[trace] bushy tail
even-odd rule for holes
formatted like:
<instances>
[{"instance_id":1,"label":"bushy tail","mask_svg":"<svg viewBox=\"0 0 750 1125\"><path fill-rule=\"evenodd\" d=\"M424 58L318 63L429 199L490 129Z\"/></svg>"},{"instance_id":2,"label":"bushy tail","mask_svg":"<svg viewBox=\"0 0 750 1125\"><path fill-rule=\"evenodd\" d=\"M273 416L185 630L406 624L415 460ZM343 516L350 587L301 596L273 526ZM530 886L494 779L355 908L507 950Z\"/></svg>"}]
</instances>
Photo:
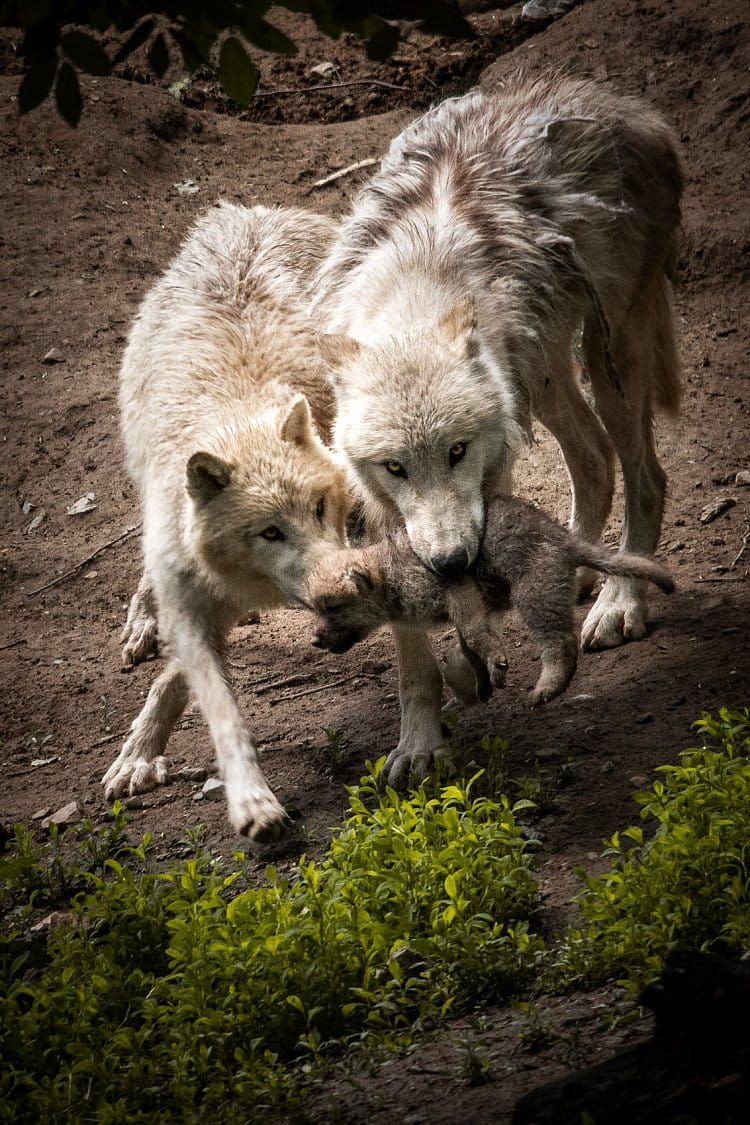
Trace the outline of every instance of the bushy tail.
<instances>
[{"instance_id":1,"label":"bushy tail","mask_svg":"<svg viewBox=\"0 0 750 1125\"><path fill-rule=\"evenodd\" d=\"M675 588L674 581L666 571L652 560L642 556L618 552L611 552L600 546L578 541L575 561L577 566L587 566L610 575L643 579L653 583L666 593L672 593Z\"/></svg>"}]
</instances>

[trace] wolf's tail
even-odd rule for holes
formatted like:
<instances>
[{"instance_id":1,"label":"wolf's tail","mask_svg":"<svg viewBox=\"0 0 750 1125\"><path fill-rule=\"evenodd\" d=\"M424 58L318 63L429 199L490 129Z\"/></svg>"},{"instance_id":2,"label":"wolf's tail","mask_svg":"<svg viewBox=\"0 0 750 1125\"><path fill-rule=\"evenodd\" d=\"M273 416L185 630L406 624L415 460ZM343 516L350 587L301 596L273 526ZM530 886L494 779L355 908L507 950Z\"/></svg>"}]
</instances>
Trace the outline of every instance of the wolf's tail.
<instances>
[{"instance_id":1,"label":"wolf's tail","mask_svg":"<svg viewBox=\"0 0 750 1125\"><path fill-rule=\"evenodd\" d=\"M653 583L666 593L672 593L675 587L673 579L665 570L652 560L642 556L618 552L610 552L606 548L580 541L577 545L575 563L579 566L587 566L610 575L643 579Z\"/></svg>"}]
</instances>

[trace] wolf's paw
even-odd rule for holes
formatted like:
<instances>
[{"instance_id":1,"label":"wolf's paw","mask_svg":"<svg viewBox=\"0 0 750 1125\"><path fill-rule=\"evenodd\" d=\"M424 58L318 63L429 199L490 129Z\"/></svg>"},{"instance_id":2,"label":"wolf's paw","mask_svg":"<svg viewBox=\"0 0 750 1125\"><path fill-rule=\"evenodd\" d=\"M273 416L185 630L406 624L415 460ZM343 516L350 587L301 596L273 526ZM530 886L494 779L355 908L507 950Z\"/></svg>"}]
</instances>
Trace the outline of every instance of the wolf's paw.
<instances>
[{"instance_id":1,"label":"wolf's paw","mask_svg":"<svg viewBox=\"0 0 750 1125\"><path fill-rule=\"evenodd\" d=\"M136 665L156 656L158 652L158 627L156 617L146 611L130 616L120 636L120 642L122 646L122 664L126 668Z\"/></svg>"},{"instance_id":2,"label":"wolf's paw","mask_svg":"<svg viewBox=\"0 0 750 1125\"><path fill-rule=\"evenodd\" d=\"M449 772L452 766L452 758L449 748L443 744L438 744L427 751L412 747L404 748L400 742L386 760L383 770L383 776L387 783L395 787L400 785L417 784L427 776L440 763Z\"/></svg>"},{"instance_id":3,"label":"wolf's paw","mask_svg":"<svg viewBox=\"0 0 750 1125\"><path fill-rule=\"evenodd\" d=\"M160 756L149 759L136 752L130 751L126 742L120 755L109 768L102 779L106 800L111 801L124 794L131 795L148 792L170 780L166 757Z\"/></svg>"},{"instance_id":4,"label":"wolf's paw","mask_svg":"<svg viewBox=\"0 0 750 1125\"><path fill-rule=\"evenodd\" d=\"M494 657L491 661L489 667L490 680L491 684L494 689L501 689L505 687L508 669L508 661L503 653Z\"/></svg>"},{"instance_id":5,"label":"wolf's paw","mask_svg":"<svg viewBox=\"0 0 750 1125\"><path fill-rule=\"evenodd\" d=\"M231 824L238 833L258 843L267 843L278 839L285 833L288 823L287 813L269 788L259 786L255 786L240 794L227 792L228 813Z\"/></svg>"},{"instance_id":6,"label":"wolf's paw","mask_svg":"<svg viewBox=\"0 0 750 1125\"><path fill-rule=\"evenodd\" d=\"M646 599L620 586L608 582L603 588L583 625L581 637L583 647L587 649L604 649L616 647L628 640L638 640L645 636L647 631Z\"/></svg>"},{"instance_id":7,"label":"wolf's paw","mask_svg":"<svg viewBox=\"0 0 750 1125\"><path fill-rule=\"evenodd\" d=\"M458 649L446 657L444 672L445 682L452 691L459 703L466 707L471 707L481 702L478 679L473 667Z\"/></svg>"}]
</instances>

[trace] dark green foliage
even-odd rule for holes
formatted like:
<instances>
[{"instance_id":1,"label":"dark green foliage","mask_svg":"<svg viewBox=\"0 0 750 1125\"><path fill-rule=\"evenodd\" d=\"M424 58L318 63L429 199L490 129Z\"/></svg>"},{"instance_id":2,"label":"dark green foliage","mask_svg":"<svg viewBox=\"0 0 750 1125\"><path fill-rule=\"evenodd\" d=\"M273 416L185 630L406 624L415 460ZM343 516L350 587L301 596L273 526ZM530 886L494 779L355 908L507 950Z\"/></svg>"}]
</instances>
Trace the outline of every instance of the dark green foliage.
<instances>
[{"instance_id":1,"label":"dark green foliage","mask_svg":"<svg viewBox=\"0 0 750 1125\"><path fill-rule=\"evenodd\" d=\"M180 58L189 73L211 60L215 47L220 47L219 78L227 95L241 105L247 105L257 86L257 70L245 51L247 43L265 51L290 55L298 50L293 41L263 17L271 5L269 0L193 0L157 5L141 0L16 0L0 2L0 25L25 30L20 52L26 63L19 94L19 109L24 113L38 106L54 90L58 110L71 125L77 124L83 107L77 72L104 75L150 39L147 59L156 76L163 76L173 59ZM419 21L428 32L468 38L474 36L471 27L446 0L405 0L398 4L369 0L360 3L341 0L278 0L279 5L295 12L308 13L320 30L336 39L345 30L359 35L366 43L369 57L380 60L391 54L399 39L399 29L383 15ZM103 32L111 29L130 35L110 59L96 37L82 28Z\"/></svg>"}]
</instances>

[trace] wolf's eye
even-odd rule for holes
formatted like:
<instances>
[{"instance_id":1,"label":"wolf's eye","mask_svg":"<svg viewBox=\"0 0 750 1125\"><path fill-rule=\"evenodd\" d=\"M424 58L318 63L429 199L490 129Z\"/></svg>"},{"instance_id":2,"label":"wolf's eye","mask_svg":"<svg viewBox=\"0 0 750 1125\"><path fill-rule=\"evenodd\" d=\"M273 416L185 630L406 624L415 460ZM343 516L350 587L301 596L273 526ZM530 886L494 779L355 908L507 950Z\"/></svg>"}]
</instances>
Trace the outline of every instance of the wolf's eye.
<instances>
[{"instance_id":1,"label":"wolf's eye","mask_svg":"<svg viewBox=\"0 0 750 1125\"><path fill-rule=\"evenodd\" d=\"M325 514L325 497L321 497L318 501L316 505L316 515L319 520L322 520Z\"/></svg>"},{"instance_id":2,"label":"wolf's eye","mask_svg":"<svg viewBox=\"0 0 750 1125\"><path fill-rule=\"evenodd\" d=\"M282 531L274 525L271 525L260 532L260 536L271 542L277 542L284 541L285 537Z\"/></svg>"},{"instance_id":3,"label":"wolf's eye","mask_svg":"<svg viewBox=\"0 0 750 1125\"><path fill-rule=\"evenodd\" d=\"M463 442L457 442L449 449L449 464L452 467L461 460L462 460L466 453L467 445Z\"/></svg>"},{"instance_id":4,"label":"wolf's eye","mask_svg":"<svg viewBox=\"0 0 750 1125\"><path fill-rule=\"evenodd\" d=\"M407 475L403 466L398 460L389 460L384 462L384 466L391 475L405 479Z\"/></svg>"}]
</instances>

